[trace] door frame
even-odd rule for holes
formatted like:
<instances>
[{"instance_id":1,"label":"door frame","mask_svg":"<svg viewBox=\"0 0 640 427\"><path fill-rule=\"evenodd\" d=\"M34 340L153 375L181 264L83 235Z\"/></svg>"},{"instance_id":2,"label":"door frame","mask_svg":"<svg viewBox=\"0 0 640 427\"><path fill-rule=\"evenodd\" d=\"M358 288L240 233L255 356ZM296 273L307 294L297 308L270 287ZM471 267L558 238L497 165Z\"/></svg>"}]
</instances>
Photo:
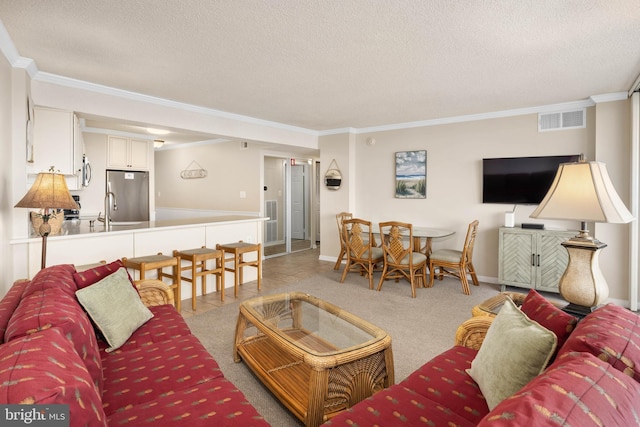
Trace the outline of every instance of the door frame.
<instances>
[{"instance_id":1,"label":"door frame","mask_svg":"<svg viewBox=\"0 0 640 427\"><path fill-rule=\"evenodd\" d=\"M283 202L284 228L285 252L276 255L288 254L292 252L291 241L291 165L293 160L299 165L304 163L304 172L306 179L304 186L304 200L306 212L305 225L305 237L310 240L310 249L317 249L316 239L315 235L319 235L318 224L319 221L318 214L310 207L319 205L319 193L317 189L316 177L319 166L319 161L315 158L289 154L266 152L262 152L262 159L260 179L260 187L264 190L265 184L265 158L275 158L283 160L284 174L284 193ZM265 216L265 191L260 191L260 208L261 216ZM263 241L266 232L263 227Z\"/></svg>"}]
</instances>

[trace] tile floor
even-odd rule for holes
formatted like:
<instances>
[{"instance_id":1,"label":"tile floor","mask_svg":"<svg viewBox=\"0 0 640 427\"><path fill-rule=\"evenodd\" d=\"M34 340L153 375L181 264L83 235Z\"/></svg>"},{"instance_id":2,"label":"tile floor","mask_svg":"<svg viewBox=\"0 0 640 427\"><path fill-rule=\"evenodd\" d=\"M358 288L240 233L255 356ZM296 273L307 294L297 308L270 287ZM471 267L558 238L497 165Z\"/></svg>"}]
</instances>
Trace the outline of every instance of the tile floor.
<instances>
[{"instance_id":1,"label":"tile floor","mask_svg":"<svg viewBox=\"0 0 640 427\"><path fill-rule=\"evenodd\" d=\"M329 271L333 269L334 263L319 260L320 249L318 248L277 257L269 258L263 261L262 267L263 271L262 286L263 290L275 289L292 282L315 275L319 272ZM233 287L225 287L225 301L221 303L219 294L215 290L215 276L207 276L207 286L209 293L197 297L197 309L194 313L191 307L191 298L182 300L182 314L185 318L205 312L230 303L256 296L258 292L256 281L247 282L239 287L237 300L233 294ZM191 287L190 282L183 282L182 286Z\"/></svg>"}]
</instances>

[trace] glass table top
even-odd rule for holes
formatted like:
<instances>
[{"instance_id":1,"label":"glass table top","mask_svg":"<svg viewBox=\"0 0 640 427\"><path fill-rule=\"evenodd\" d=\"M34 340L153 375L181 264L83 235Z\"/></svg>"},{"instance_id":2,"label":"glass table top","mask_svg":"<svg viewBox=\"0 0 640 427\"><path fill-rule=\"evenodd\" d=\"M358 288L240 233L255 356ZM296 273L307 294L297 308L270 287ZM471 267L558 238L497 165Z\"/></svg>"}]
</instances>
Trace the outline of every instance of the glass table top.
<instances>
[{"instance_id":1,"label":"glass table top","mask_svg":"<svg viewBox=\"0 0 640 427\"><path fill-rule=\"evenodd\" d=\"M288 293L254 298L241 303L240 309L252 323L259 323L262 328L266 328L290 344L295 346L308 353L319 356L323 356L350 351L369 345L388 336L385 331L334 305L311 295L299 292ZM247 333L251 332L249 327Z\"/></svg>"}]
</instances>

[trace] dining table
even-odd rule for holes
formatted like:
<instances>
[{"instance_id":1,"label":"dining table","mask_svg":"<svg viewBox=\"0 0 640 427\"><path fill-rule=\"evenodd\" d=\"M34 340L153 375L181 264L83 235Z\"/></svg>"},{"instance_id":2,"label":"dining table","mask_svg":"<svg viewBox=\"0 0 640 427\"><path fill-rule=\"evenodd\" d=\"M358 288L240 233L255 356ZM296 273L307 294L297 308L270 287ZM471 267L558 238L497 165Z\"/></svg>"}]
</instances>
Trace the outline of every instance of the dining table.
<instances>
[{"instance_id":1,"label":"dining table","mask_svg":"<svg viewBox=\"0 0 640 427\"><path fill-rule=\"evenodd\" d=\"M448 237L454 235L455 231L446 229L418 226L413 226L413 232L414 248L418 248L418 252L424 253L429 258L432 252L432 245L433 239ZM421 244L424 238L424 246Z\"/></svg>"},{"instance_id":2,"label":"dining table","mask_svg":"<svg viewBox=\"0 0 640 427\"><path fill-rule=\"evenodd\" d=\"M433 239L437 239L451 236L455 234L455 231L446 229L424 226L412 226L413 236L413 247L419 249L416 251L423 253L429 258L432 252L432 245ZM379 224L372 224L372 230L378 230L375 234L379 234Z\"/></svg>"}]
</instances>

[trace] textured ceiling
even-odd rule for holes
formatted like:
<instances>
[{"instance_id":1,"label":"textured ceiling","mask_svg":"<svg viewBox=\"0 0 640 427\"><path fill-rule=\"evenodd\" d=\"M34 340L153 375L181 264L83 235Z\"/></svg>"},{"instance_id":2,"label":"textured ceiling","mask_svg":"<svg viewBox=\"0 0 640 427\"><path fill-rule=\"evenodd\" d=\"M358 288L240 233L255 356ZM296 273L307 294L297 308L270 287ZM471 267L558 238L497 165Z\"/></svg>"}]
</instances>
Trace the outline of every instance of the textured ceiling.
<instances>
[{"instance_id":1,"label":"textured ceiling","mask_svg":"<svg viewBox=\"0 0 640 427\"><path fill-rule=\"evenodd\" d=\"M39 71L227 112L320 131L350 127L362 128L531 107L588 99L592 95L628 91L640 73L640 4L639 0L565 1L556 0L480 1L378 0L110 0L1 0L0 17L20 56L33 59Z\"/></svg>"}]
</instances>

